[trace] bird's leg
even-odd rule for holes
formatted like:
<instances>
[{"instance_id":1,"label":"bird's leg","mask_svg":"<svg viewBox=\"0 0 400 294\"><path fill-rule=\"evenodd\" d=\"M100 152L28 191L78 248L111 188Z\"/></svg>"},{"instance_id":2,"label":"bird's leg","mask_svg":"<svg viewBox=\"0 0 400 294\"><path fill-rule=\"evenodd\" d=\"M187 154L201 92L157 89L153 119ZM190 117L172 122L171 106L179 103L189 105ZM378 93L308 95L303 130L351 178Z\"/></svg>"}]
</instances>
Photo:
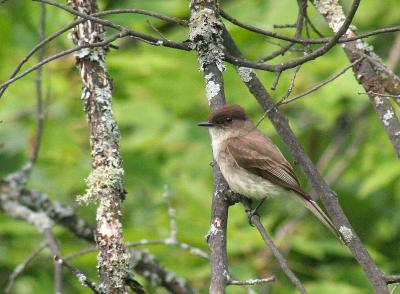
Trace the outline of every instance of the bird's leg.
<instances>
[{"instance_id":1,"label":"bird's leg","mask_svg":"<svg viewBox=\"0 0 400 294\"><path fill-rule=\"evenodd\" d=\"M257 213L257 211L262 205L267 198L268 197L264 197L257 205L252 211L253 215Z\"/></svg>"},{"instance_id":2,"label":"bird's leg","mask_svg":"<svg viewBox=\"0 0 400 294\"><path fill-rule=\"evenodd\" d=\"M252 200L246 197L244 197L244 200L242 200L244 203L246 208L246 212L248 216L248 220L250 225L253 226L252 222L252 218L254 215L258 215L257 211L259 208L264 202L267 197L264 198L258 203L254 209L251 208L251 206Z\"/></svg>"}]
</instances>

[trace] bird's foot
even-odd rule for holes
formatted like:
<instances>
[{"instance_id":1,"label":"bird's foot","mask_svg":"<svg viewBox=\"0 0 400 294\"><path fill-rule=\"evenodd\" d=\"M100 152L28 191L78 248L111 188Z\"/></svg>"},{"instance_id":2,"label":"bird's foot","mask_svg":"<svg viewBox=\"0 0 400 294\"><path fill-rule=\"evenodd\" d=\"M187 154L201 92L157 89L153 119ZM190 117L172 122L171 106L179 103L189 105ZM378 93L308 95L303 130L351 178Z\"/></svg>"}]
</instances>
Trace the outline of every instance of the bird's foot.
<instances>
[{"instance_id":1,"label":"bird's foot","mask_svg":"<svg viewBox=\"0 0 400 294\"><path fill-rule=\"evenodd\" d=\"M259 217L258 210L264 202L266 198L265 196L259 203L258 203L254 209L253 210L250 205L250 208L246 210L246 212L248 216L249 223L252 227L253 225L252 219L254 215Z\"/></svg>"},{"instance_id":2,"label":"bird's foot","mask_svg":"<svg viewBox=\"0 0 400 294\"><path fill-rule=\"evenodd\" d=\"M246 211L248 218L249 225L254 227L252 219L255 216L260 216L257 213L256 209L251 209Z\"/></svg>"}]
</instances>

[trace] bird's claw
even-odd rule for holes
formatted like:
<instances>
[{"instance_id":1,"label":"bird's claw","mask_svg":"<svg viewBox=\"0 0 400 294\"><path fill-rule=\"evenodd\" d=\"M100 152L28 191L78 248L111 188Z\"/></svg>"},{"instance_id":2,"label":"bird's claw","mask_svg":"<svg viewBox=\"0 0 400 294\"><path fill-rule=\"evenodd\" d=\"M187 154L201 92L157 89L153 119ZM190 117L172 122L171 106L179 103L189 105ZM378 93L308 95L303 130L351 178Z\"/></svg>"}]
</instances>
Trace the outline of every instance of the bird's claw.
<instances>
[{"instance_id":1,"label":"bird's claw","mask_svg":"<svg viewBox=\"0 0 400 294\"><path fill-rule=\"evenodd\" d=\"M246 211L248 217L248 221L250 226L254 227L254 225L252 221L253 216L258 216L259 218L259 216L257 212L257 208L255 209L251 209Z\"/></svg>"}]
</instances>

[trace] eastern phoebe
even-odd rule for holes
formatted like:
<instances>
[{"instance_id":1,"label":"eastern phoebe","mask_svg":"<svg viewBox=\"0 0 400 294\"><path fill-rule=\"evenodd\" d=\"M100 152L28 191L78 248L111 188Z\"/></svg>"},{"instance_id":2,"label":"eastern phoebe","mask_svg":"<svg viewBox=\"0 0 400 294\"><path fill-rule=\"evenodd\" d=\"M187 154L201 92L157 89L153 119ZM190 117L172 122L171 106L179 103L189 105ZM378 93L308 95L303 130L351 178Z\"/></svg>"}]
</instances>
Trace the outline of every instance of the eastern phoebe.
<instances>
[{"instance_id":1,"label":"eastern phoebe","mask_svg":"<svg viewBox=\"0 0 400 294\"><path fill-rule=\"evenodd\" d=\"M310 196L310 195L301 189L298 179L292 167L272 141L261 132L248 118L244 110L241 106L233 104L228 104L219 108L212 113L207 121L198 123L199 126L208 127L211 134L213 154L214 158L218 164L223 175L231 189L235 192L251 198L260 199L264 199L268 196L276 193L279 187L295 192L295 194L316 217L331 231L337 236L341 238L335 227L330 219Z\"/></svg>"}]
</instances>

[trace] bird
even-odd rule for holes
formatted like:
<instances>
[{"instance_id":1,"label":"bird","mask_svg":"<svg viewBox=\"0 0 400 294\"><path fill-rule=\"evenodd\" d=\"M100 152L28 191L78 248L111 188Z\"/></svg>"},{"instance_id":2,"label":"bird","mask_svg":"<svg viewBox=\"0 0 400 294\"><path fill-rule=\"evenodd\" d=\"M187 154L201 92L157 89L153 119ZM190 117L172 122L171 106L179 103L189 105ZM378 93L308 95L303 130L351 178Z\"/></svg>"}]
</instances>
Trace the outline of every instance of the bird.
<instances>
[{"instance_id":1,"label":"bird","mask_svg":"<svg viewBox=\"0 0 400 294\"><path fill-rule=\"evenodd\" d=\"M268 197L279 193L279 188L283 188L292 192L334 235L343 240L340 233L336 229L330 218L324 212L310 195L301 188L298 178L291 165L286 159L277 146L253 124L242 107L236 104L225 104L212 112L207 121L198 123L198 126L207 127L211 137L213 156L230 188L234 192L238 193L251 199L257 199L263 201Z\"/></svg>"}]
</instances>

